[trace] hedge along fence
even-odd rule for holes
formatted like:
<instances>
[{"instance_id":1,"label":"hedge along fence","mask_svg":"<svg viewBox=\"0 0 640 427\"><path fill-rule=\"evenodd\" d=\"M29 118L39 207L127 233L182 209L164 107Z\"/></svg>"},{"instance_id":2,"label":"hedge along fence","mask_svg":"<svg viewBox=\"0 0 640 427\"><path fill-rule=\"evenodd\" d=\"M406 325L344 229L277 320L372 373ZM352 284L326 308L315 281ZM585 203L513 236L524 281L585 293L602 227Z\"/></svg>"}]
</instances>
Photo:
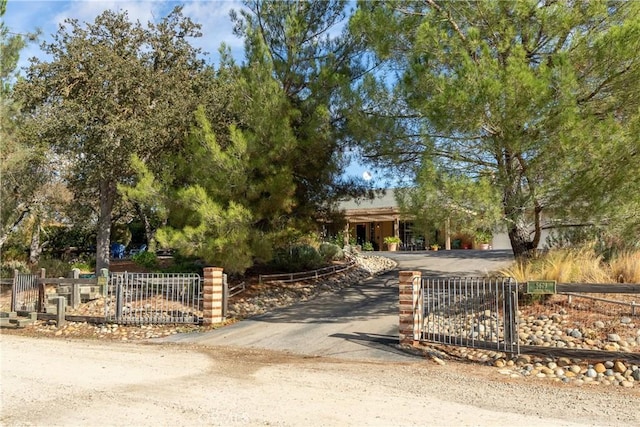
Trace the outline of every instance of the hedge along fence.
<instances>
[{"instance_id":1,"label":"hedge along fence","mask_svg":"<svg viewBox=\"0 0 640 427\"><path fill-rule=\"evenodd\" d=\"M301 272L264 275L259 275L259 283L270 283L274 282L287 283L312 279L316 279L349 270L354 267L357 263L355 259L350 259L347 264L339 265L335 265L314 270Z\"/></svg>"}]
</instances>

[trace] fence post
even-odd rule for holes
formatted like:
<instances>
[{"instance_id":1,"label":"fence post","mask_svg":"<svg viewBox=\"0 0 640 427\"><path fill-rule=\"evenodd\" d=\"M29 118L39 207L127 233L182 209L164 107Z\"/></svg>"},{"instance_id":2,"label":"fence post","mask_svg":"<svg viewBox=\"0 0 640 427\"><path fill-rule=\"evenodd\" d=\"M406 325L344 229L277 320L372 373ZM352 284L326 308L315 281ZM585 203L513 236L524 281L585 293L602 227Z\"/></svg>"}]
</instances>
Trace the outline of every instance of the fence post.
<instances>
[{"instance_id":1,"label":"fence post","mask_svg":"<svg viewBox=\"0 0 640 427\"><path fill-rule=\"evenodd\" d=\"M420 339L420 333L422 326L422 299L420 298L421 276L421 271L401 271L399 274L399 343L412 345L416 341Z\"/></svg>"},{"instance_id":2,"label":"fence post","mask_svg":"<svg viewBox=\"0 0 640 427\"><path fill-rule=\"evenodd\" d=\"M228 307L229 293L228 282L228 278L226 274L223 274L223 302L222 317L225 318L227 317Z\"/></svg>"},{"instance_id":3,"label":"fence post","mask_svg":"<svg viewBox=\"0 0 640 427\"><path fill-rule=\"evenodd\" d=\"M209 325L223 321L223 269L216 267L206 267L204 270L203 293L203 322L205 325Z\"/></svg>"},{"instance_id":4,"label":"fence post","mask_svg":"<svg viewBox=\"0 0 640 427\"><path fill-rule=\"evenodd\" d=\"M122 280L117 280L115 287L115 316L116 322L120 321L122 317L123 307L123 285L122 281L126 281L128 276L124 275Z\"/></svg>"},{"instance_id":5,"label":"fence post","mask_svg":"<svg viewBox=\"0 0 640 427\"><path fill-rule=\"evenodd\" d=\"M45 268L40 268L40 277L38 281L39 286L38 287L38 304L36 308L36 312L44 312L44 308L46 307L46 285L45 280L46 276L46 272Z\"/></svg>"},{"instance_id":6,"label":"fence post","mask_svg":"<svg viewBox=\"0 0 640 427\"><path fill-rule=\"evenodd\" d=\"M78 308L80 302L80 283L71 283L71 289L70 300L69 305L74 309ZM80 273L80 269L74 268L72 271L72 279L79 279Z\"/></svg>"},{"instance_id":7,"label":"fence post","mask_svg":"<svg viewBox=\"0 0 640 427\"><path fill-rule=\"evenodd\" d=\"M107 297L107 293L108 279L109 273L108 269L104 268L100 270L100 274L97 278L97 284L100 288L101 286L100 292L102 293L103 297Z\"/></svg>"},{"instance_id":8,"label":"fence post","mask_svg":"<svg viewBox=\"0 0 640 427\"><path fill-rule=\"evenodd\" d=\"M14 269L14 273L12 290L11 307L10 311L12 312L16 312L18 284L19 276L20 272L16 269Z\"/></svg>"},{"instance_id":9,"label":"fence post","mask_svg":"<svg viewBox=\"0 0 640 427\"><path fill-rule=\"evenodd\" d=\"M59 328L63 326L66 322L65 311L66 313L66 298L64 297L57 297L55 298L56 302L56 310L57 328Z\"/></svg>"},{"instance_id":10,"label":"fence post","mask_svg":"<svg viewBox=\"0 0 640 427\"><path fill-rule=\"evenodd\" d=\"M514 345L517 345L518 336L517 319L517 303L518 305L517 297L517 283L514 287L510 280L506 285L502 284L505 303L504 324L504 331L505 351L511 354L514 354Z\"/></svg>"}]
</instances>

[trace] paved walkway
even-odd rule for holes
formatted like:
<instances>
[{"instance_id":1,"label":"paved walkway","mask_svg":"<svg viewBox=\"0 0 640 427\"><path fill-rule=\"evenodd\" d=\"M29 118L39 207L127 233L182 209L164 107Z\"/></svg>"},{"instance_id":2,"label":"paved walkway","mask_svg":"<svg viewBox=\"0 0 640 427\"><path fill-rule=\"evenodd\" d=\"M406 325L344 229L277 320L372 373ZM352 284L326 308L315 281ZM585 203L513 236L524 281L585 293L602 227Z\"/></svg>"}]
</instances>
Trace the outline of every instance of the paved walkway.
<instances>
[{"instance_id":1,"label":"paved walkway","mask_svg":"<svg viewBox=\"0 0 640 427\"><path fill-rule=\"evenodd\" d=\"M181 334L169 337L163 341L248 347L284 351L315 356L325 356L355 359L406 361L419 360L416 356L398 349L398 270L421 270L425 275L440 276L481 275L509 264L512 258L507 251L461 251L419 252L384 252L379 254L398 261L398 269L337 292L321 295L309 301L299 303L216 330L200 334Z\"/></svg>"}]
</instances>

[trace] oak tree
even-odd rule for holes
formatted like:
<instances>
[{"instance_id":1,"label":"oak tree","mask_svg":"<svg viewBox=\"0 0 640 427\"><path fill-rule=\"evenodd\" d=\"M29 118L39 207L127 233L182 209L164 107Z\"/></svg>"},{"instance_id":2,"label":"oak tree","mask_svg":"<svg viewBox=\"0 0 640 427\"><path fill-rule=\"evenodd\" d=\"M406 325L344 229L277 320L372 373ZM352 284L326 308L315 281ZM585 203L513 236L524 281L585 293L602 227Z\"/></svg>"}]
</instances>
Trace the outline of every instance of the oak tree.
<instances>
[{"instance_id":1,"label":"oak tree","mask_svg":"<svg viewBox=\"0 0 640 427\"><path fill-rule=\"evenodd\" d=\"M100 201L97 223L97 269L108 267L112 210L118 197L117 184L131 182L135 173L130 165L133 153L151 167L161 168L166 153L176 149L184 141L196 107L199 78L203 65L198 49L190 45L189 38L200 37L199 26L182 15L181 8L176 8L158 23L139 24L130 22L126 12L105 11L91 23L82 24L73 19L67 19L49 43L42 43L42 50L50 59L32 59L24 81L16 87L30 115L26 125L38 140L49 144L68 166L69 174L65 177L75 192L82 194L91 193Z\"/></svg>"}]
</instances>

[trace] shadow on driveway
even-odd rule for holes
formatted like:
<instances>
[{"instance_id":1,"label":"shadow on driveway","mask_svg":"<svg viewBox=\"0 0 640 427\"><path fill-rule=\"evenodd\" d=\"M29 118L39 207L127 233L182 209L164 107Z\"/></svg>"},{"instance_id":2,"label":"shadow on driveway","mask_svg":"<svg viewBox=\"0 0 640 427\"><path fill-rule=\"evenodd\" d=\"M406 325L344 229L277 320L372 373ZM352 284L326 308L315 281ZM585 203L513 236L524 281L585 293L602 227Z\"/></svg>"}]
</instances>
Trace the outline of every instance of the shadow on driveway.
<instances>
[{"instance_id":1,"label":"shadow on driveway","mask_svg":"<svg viewBox=\"0 0 640 427\"><path fill-rule=\"evenodd\" d=\"M287 307L277 309L271 312L249 318L255 321L281 323L344 323L384 316L398 314L398 270L393 270L382 275L333 293L321 294L307 301L299 302Z\"/></svg>"},{"instance_id":2,"label":"shadow on driveway","mask_svg":"<svg viewBox=\"0 0 640 427\"><path fill-rule=\"evenodd\" d=\"M419 361L424 357L408 352L398 345L398 270L421 270L425 276L440 276L481 275L486 270L493 271L512 262L512 257L508 251L483 251L461 250L457 251L418 252L380 252L373 254L389 257L398 262L398 267L394 270L333 293L321 294L312 299L250 318L222 328L200 334L181 334L168 337L163 341L269 349L307 355L390 361Z\"/></svg>"}]
</instances>

